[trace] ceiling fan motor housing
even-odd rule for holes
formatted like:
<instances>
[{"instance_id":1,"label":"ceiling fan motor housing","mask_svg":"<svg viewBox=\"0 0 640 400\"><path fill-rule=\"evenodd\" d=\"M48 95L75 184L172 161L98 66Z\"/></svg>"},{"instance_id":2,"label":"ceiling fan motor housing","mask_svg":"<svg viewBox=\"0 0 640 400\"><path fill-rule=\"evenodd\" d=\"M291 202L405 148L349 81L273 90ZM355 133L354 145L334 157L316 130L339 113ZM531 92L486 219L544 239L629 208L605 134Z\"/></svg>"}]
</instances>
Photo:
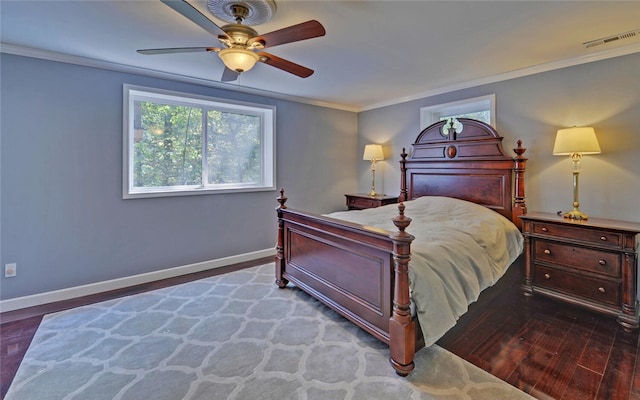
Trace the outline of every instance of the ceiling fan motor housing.
<instances>
[{"instance_id":1,"label":"ceiling fan motor housing","mask_svg":"<svg viewBox=\"0 0 640 400\"><path fill-rule=\"evenodd\" d=\"M237 24L241 23L250 26L263 24L272 18L276 11L276 5L274 0L207 0L207 6L210 12L216 17L223 21L233 24Z\"/></svg>"},{"instance_id":2,"label":"ceiling fan motor housing","mask_svg":"<svg viewBox=\"0 0 640 400\"><path fill-rule=\"evenodd\" d=\"M241 24L229 24L220 28L227 34L227 37L223 36L219 36L219 40L223 43L230 47L240 47L247 48L247 41L252 38L258 36L258 33L252 28L248 26ZM251 46L251 48L261 48L259 40L254 46Z\"/></svg>"}]
</instances>

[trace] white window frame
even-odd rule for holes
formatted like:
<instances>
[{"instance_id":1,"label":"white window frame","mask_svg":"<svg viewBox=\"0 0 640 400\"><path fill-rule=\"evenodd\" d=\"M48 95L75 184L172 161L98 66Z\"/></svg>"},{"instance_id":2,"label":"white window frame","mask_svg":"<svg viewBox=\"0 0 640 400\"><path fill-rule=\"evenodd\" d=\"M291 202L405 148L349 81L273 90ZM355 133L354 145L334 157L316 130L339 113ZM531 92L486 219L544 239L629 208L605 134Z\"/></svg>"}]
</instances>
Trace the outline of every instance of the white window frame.
<instances>
[{"instance_id":1,"label":"white window frame","mask_svg":"<svg viewBox=\"0 0 640 400\"><path fill-rule=\"evenodd\" d=\"M275 135L276 127L276 107L258 104L239 102L187 93L123 84L123 199L211 194L241 192L276 191L275 181L276 173ZM261 144L262 150L261 181L254 184L209 184L197 186L180 186L145 188L133 188L134 142L135 129L134 124L134 100L160 100L178 105L195 106L201 106L229 112L236 112L241 114L258 116L261 121ZM203 131L203 154L205 150L206 132ZM203 166L203 175L207 173Z\"/></svg>"},{"instance_id":2,"label":"white window frame","mask_svg":"<svg viewBox=\"0 0 640 400\"><path fill-rule=\"evenodd\" d=\"M420 129L422 130L434 123L440 121L442 117L490 110L490 120L489 124L496 129L495 94L492 94L483 96L447 103L420 108Z\"/></svg>"}]
</instances>

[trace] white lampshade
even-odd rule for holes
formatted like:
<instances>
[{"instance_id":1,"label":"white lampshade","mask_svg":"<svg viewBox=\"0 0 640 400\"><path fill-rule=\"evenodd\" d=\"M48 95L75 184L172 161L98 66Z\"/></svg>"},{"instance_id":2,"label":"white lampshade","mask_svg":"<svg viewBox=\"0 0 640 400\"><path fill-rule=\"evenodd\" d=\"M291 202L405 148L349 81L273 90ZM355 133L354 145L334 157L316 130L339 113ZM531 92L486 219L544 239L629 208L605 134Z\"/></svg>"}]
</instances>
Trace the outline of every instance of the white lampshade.
<instances>
[{"instance_id":1,"label":"white lampshade","mask_svg":"<svg viewBox=\"0 0 640 400\"><path fill-rule=\"evenodd\" d=\"M382 146L378 144L368 144L367 146L366 144L364 151L363 160L377 161L382 160L384 159L383 150L382 151Z\"/></svg>"},{"instance_id":2,"label":"white lampshade","mask_svg":"<svg viewBox=\"0 0 640 400\"><path fill-rule=\"evenodd\" d=\"M554 155L570 155L575 153L582 154L597 154L602 153L596 136L595 131L592 127L573 127L571 128L561 129L557 131L553 152Z\"/></svg>"},{"instance_id":3,"label":"white lampshade","mask_svg":"<svg viewBox=\"0 0 640 400\"><path fill-rule=\"evenodd\" d=\"M254 67L254 66L259 59L259 55L252 51L240 48L227 48L219 51L218 54L225 65L230 69L239 73L247 71Z\"/></svg>"}]
</instances>

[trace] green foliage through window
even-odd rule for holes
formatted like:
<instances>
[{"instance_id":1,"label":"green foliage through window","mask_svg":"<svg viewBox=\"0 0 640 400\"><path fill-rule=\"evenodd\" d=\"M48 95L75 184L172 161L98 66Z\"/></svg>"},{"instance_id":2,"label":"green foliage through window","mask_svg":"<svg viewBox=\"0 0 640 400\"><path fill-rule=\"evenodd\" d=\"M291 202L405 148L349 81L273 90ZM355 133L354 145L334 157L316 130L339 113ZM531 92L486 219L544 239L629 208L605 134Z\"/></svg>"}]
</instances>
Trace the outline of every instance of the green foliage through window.
<instances>
[{"instance_id":1,"label":"green foliage through window","mask_svg":"<svg viewBox=\"0 0 640 400\"><path fill-rule=\"evenodd\" d=\"M134 187L156 187L190 185L201 185L202 165L202 110L194 107L174 106L149 102L135 101L134 108L140 112L134 118L141 120L141 133L134 142L134 168L133 172L134 180Z\"/></svg>"},{"instance_id":2,"label":"green foliage through window","mask_svg":"<svg viewBox=\"0 0 640 400\"><path fill-rule=\"evenodd\" d=\"M223 103L195 98L182 97L154 92L144 92L124 87L129 99L128 104L129 131L126 138L128 145L125 151L126 170L125 180L129 181L124 195L201 190L237 190L251 188L267 189L273 187L274 170L273 165L273 108Z\"/></svg>"},{"instance_id":3,"label":"green foliage through window","mask_svg":"<svg viewBox=\"0 0 640 400\"><path fill-rule=\"evenodd\" d=\"M260 122L258 117L228 112L224 113L219 111L208 111L207 135L208 139L207 151L208 179L209 184L240 183L254 183L260 179L260 136L259 132Z\"/></svg>"}]
</instances>

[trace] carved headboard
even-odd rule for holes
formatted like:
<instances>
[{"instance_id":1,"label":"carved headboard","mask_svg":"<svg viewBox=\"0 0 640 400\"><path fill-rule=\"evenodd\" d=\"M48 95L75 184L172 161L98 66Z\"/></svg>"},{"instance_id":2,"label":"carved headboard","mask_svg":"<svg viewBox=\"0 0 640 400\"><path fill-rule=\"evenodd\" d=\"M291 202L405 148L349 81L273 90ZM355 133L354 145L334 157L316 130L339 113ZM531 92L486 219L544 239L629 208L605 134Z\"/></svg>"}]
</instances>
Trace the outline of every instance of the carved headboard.
<instances>
[{"instance_id":1,"label":"carved headboard","mask_svg":"<svg viewBox=\"0 0 640 400\"><path fill-rule=\"evenodd\" d=\"M480 121L462 118L435 123L424 129L418 136L413 146L413 151L410 156L403 150L401 165L401 199L408 200L427 195L453 197L483 205L500 213L512 221L521 229L519 216L526 213L526 206L524 192L524 174L527 160L523 155L526 150L519 139L514 158L507 155L502 146L502 138L493 127Z\"/></svg>"}]
</instances>

